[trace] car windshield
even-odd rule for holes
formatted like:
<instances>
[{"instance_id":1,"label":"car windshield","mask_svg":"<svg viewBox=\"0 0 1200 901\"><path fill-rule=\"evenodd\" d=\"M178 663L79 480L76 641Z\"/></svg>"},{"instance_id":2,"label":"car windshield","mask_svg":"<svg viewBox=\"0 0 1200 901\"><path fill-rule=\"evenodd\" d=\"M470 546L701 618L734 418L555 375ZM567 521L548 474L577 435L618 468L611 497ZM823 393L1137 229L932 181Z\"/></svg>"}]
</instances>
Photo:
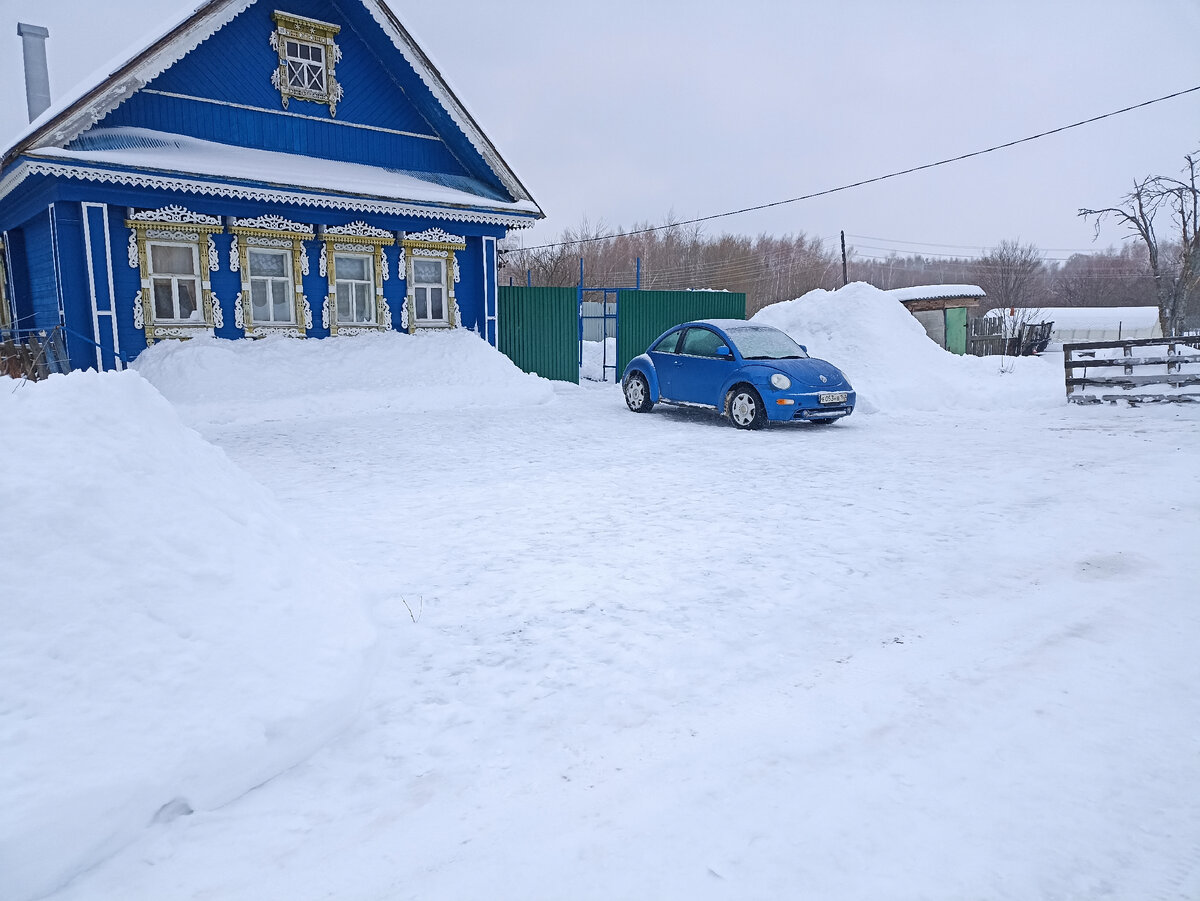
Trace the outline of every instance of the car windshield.
<instances>
[{"instance_id":1,"label":"car windshield","mask_svg":"<svg viewBox=\"0 0 1200 901\"><path fill-rule=\"evenodd\" d=\"M730 339L734 341L743 358L764 360L777 359L793 359L806 358L807 354L793 339L783 332L773 328L750 327L729 329L727 333Z\"/></svg>"}]
</instances>

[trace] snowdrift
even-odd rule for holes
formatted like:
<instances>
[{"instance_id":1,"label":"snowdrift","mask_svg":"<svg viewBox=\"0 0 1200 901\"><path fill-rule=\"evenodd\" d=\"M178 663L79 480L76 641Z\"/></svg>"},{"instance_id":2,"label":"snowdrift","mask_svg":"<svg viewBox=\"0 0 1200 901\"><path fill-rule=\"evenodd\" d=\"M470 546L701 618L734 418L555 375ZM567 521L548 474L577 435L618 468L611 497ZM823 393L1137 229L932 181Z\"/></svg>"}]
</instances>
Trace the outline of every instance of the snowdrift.
<instances>
[{"instance_id":1,"label":"snowdrift","mask_svg":"<svg viewBox=\"0 0 1200 901\"><path fill-rule=\"evenodd\" d=\"M383 410L404 414L446 409L514 407L551 401L554 391L549 381L522 372L511 361L468 330L425 331L413 336L390 333L303 341L281 337L252 340L201 339L160 342L139 355L133 366L173 403L193 405L215 420L261 418L261 403L269 401L273 419L337 413L374 413Z\"/></svg>"},{"instance_id":2,"label":"snowdrift","mask_svg":"<svg viewBox=\"0 0 1200 901\"><path fill-rule=\"evenodd\" d=\"M810 355L828 360L845 372L858 394L858 409L862 412L934 411L944 409L985 409L1064 404L1061 364L1045 358L1006 358L1003 372L1000 358L961 356L946 351L929 338L920 324L893 296L861 281L831 292L818 288L797 299L769 305L751 319L781 329L808 348Z\"/></svg>"},{"instance_id":3,"label":"snowdrift","mask_svg":"<svg viewBox=\"0 0 1200 901\"><path fill-rule=\"evenodd\" d=\"M301 761L348 723L360 694L374 632L360 608L347 597L270 495L180 421L171 406L137 374L85 372L27 385L6 380L0 388L0 423L7 465L0 469L0 543L10 564L0 571L0 898L21 901L47 893L135 838L151 822L221 805Z\"/></svg>"}]
</instances>

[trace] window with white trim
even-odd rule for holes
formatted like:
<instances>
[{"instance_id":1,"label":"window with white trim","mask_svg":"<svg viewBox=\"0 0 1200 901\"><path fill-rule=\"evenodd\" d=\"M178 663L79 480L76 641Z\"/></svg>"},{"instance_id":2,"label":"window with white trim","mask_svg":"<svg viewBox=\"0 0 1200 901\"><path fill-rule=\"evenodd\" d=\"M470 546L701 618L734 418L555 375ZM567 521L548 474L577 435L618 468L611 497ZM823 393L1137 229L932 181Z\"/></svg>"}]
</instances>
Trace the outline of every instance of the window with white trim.
<instances>
[{"instance_id":1,"label":"window with white trim","mask_svg":"<svg viewBox=\"0 0 1200 901\"><path fill-rule=\"evenodd\" d=\"M436 225L418 233L407 233L402 236L400 258L407 285L405 305L400 326L411 333L420 328L462 328L462 317L455 294L455 287L460 277L460 268L456 255L466 250L466 240L463 236L451 234Z\"/></svg>"},{"instance_id":2,"label":"window with white trim","mask_svg":"<svg viewBox=\"0 0 1200 901\"><path fill-rule=\"evenodd\" d=\"M414 295L417 322L422 325L428 325L449 322L446 298L446 268L445 261L438 259L414 257L412 261L411 289Z\"/></svg>"},{"instance_id":3,"label":"window with white trim","mask_svg":"<svg viewBox=\"0 0 1200 901\"><path fill-rule=\"evenodd\" d=\"M291 100L296 99L328 105L331 117L336 115L336 108L345 93L336 76L336 65L341 57L341 51L335 40L341 26L275 10L271 16L277 27L270 37L271 46L278 52L278 64L271 76L271 83L280 92L283 109L288 109Z\"/></svg>"},{"instance_id":4,"label":"window with white trim","mask_svg":"<svg viewBox=\"0 0 1200 901\"><path fill-rule=\"evenodd\" d=\"M286 71L289 88L325 93L325 63L323 46L294 40L286 40L285 45Z\"/></svg>"},{"instance_id":5,"label":"window with white trim","mask_svg":"<svg viewBox=\"0 0 1200 901\"><path fill-rule=\"evenodd\" d=\"M376 323L377 300L375 292L376 284L373 255L363 254L334 253L336 316L339 325L372 325Z\"/></svg>"},{"instance_id":6,"label":"window with white trim","mask_svg":"<svg viewBox=\"0 0 1200 901\"><path fill-rule=\"evenodd\" d=\"M212 334L224 324L220 301L212 294L209 273L220 269L213 235L223 230L217 217L195 212L176 204L162 208L133 211L125 224L130 230L128 249L129 267L140 270L140 288L133 301L133 327L144 331L148 346L163 338L187 338L203 334Z\"/></svg>"},{"instance_id":7,"label":"window with white trim","mask_svg":"<svg viewBox=\"0 0 1200 901\"><path fill-rule=\"evenodd\" d=\"M251 315L253 324L290 325L296 323L295 294L292 278L292 251L254 248L250 247L247 252L251 300Z\"/></svg>"},{"instance_id":8,"label":"window with white trim","mask_svg":"<svg viewBox=\"0 0 1200 901\"><path fill-rule=\"evenodd\" d=\"M201 283L197 245L190 243L173 243L152 241L147 243L148 261L154 318L156 322L202 323L204 319L201 304Z\"/></svg>"}]
</instances>

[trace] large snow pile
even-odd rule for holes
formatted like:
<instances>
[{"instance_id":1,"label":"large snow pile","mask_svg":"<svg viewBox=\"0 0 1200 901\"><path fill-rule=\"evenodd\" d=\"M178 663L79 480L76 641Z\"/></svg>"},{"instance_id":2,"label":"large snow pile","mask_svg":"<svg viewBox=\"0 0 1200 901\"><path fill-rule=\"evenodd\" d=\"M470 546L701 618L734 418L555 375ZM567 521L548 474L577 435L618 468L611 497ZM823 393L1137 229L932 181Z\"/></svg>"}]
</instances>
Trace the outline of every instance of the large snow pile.
<instances>
[{"instance_id":1,"label":"large snow pile","mask_svg":"<svg viewBox=\"0 0 1200 901\"><path fill-rule=\"evenodd\" d=\"M867 412L1010 407L1065 403L1061 366L1048 359L1022 358L1018 360L954 355L938 346L906 308L888 293L860 281L831 292L818 288L795 300L772 304L755 314L753 321L781 329L806 346L812 356L828 360L845 373L858 393L859 410Z\"/></svg>"},{"instance_id":2,"label":"large snow pile","mask_svg":"<svg viewBox=\"0 0 1200 901\"><path fill-rule=\"evenodd\" d=\"M416 413L448 408L507 407L548 402L554 395L549 381L521 372L512 362L468 330L426 331L413 336L395 333L300 341L283 337L248 340L204 339L160 342L138 356L134 367L172 402L204 407L210 417L225 420L261 417L261 402L269 402L273 419L332 413Z\"/></svg>"},{"instance_id":3,"label":"large snow pile","mask_svg":"<svg viewBox=\"0 0 1200 901\"><path fill-rule=\"evenodd\" d=\"M315 538L300 535L270 495L197 434L182 425L172 407L135 372L55 376L39 384L0 380L0 426L6 463L0 470L0 542L6 562L0 577L0 898L17 901L43 895L127 843L154 821L224 804L302 760L349 722L362 686L374 629L312 552Z\"/></svg>"}]
</instances>

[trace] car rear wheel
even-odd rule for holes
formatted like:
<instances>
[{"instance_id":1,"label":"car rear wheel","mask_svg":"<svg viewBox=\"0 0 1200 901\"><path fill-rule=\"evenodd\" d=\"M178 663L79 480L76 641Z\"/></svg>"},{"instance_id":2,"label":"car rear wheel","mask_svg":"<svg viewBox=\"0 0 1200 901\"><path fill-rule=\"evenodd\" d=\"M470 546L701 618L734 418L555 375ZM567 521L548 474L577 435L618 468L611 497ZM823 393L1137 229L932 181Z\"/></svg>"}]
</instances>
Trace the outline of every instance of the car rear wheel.
<instances>
[{"instance_id":1,"label":"car rear wheel","mask_svg":"<svg viewBox=\"0 0 1200 901\"><path fill-rule=\"evenodd\" d=\"M654 404L649 395L648 384L644 376L638 372L634 372L627 377L623 389L627 405L631 411L638 413L650 412Z\"/></svg>"},{"instance_id":2,"label":"car rear wheel","mask_svg":"<svg viewBox=\"0 0 1200 901\"><path fill-rule=\"evenodd\" d=\"M748 385L737 385L729 392L726 398L726 414L736 427L743 429L761 429L766 421L765 409L761 397L755 389Z\"/></svg>"}]
</instances>

